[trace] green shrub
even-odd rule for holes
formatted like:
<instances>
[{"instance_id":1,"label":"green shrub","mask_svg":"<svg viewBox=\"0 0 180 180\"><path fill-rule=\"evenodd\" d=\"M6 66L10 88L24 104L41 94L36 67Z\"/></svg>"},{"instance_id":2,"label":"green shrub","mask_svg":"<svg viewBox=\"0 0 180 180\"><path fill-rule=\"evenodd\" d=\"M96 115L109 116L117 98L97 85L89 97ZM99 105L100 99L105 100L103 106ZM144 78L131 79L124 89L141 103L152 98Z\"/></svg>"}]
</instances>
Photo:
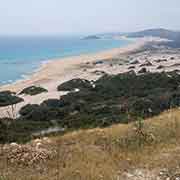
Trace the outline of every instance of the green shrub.
<instances>
[{"instance_id":1,"label":"green shrub","mask_svg":"<svg viewBox=\"0 0 180 180\"><path fill-rule=\"evenodd\" d=\"M35 86L31 86L29 87L28 87L22 90L20 93L21 94L31 95L31 96L39 94L45 92L46 92L48 91L44 88Z\"/></svg>"},{"instance_id":2,"label":"green shrub","mask_svg":"<svg viewBox=\"0 0 180 180\"><path fill-rule=\"evenodd\" d=\"M12 120L5 118L4 118L0 120L0 143L4 143L17 142L21 143L24 142L31 140L32 138L33 133L35 133L48 128L49 127L53 125L51 123L47 121L42 123L42 121L34 121L28 120L30 121L24 121L21 119Z\"/></svg>"},{"instance_id":3,"label":"green shrub","mask_svg":"<svg viewBox=\"0 0 180 180\"><path fill-rule=\"evenodd\" d=\"M147 71L147 69L145 68L143 68L138 71L139 74L146 73Z\"/></svg>"},{"instance_id":4,"label":"green shrub","mask_svg":"<svg viewBox=\"0 0 180 180\"><path fill-rule=\"evenodd\" d=\"M67 82L63 83L57 87L58 91L72 91L76 89L80 89L79 90L83 89L87 89L92 88L92 87L91 83L87 80L83 79L73 79Z\"/></svg>"},{"instance_id":5,"label":"green shrub","mask_svg":"<svg viewBox=\"0 0 180 180\"><path fill-rule=\"evenodd\" d=\"M0 107L11 105L19 103L23 101L23 99L19 97L16 96L15 93L8 91L3 91L1 92L0 93Z\"/></svg>"},{"instance_id":6,"label":"green shrub","mask_svg":"<svg viewBox=\"0 0 180 180\"><path fill-rule=\"evenodd\" d=\"M145 98L137 98L139 99L135 99L130 105L130 106L129 112L133 112L131 113L134 114L137 116L151 116L153 113L154 107L153 109L153 104L152 100Z\"/></svg>"},{"instance_id":7,"label":"green shrub","mask_svg":"<svg viewBox=\"0 0 180 180\"><path fill-rule=\"evenodd\" d=\"M39 106L41 105L32 104L29 104L25 105L25 106L21 108L19 112L21 116L27 120L40 121L46 121L48 117L48 109L45 107Z\"/></svg>"},{"instance_id":8,"label":"green shrub","mask_svg":"<svg viewBox=\"0 0 180 180\"><path fill-rule=\"evenodd\" d=\"M50 108L57 108L65 106L64 105L63 101L62 101L58 99L50 99L43 101L41 104L41 106L49 107Z\"/></svg>"}]
</instances>

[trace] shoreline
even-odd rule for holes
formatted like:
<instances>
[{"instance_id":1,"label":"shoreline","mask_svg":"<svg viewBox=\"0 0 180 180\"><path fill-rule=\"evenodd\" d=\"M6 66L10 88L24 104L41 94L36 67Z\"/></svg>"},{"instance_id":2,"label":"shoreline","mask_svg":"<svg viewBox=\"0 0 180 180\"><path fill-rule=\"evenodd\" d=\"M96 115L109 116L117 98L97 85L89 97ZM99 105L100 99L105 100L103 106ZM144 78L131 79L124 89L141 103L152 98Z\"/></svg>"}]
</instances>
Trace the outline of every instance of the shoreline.
<instances>
[{"instance_id":1,"label":"shoreline","mask_svg":"<svg viewBox=\"0 0 180 180\"><path fill-rule=\"evenodd\" d=\"M32 74L30 73L26 75L23 75L25 78L17 80L17 81L7 84L3 85L0 85L0 91L7 90L11 90L17 92L18 92L24 88L33 85L39 85L43 86L44 82L47 81L52 81L54 80L65 73L69 73L65 71L74 69L77 66L83 63L91 62L91 63L101 59L108 59L120 54L124 54L142 47L146 44L146 43L157 40L154 38L141 38L134 40L134 42L122 47L116 48L100 51L96 53L92 53L84 54L76 56L72 56L63 58L51 59L44 61L41 62L40 67L33 71Z\"/></svg>"},{"instance_id":2,"label":"shoreline","mask_svg":"<svg viewBox=\"0 0 180 180\"><path fill-rule=\"evenodd\" d=\"M114 47L110 47L111 46L111 42L109 43L109 47L105 46L104 48L103 45L100 49L88 50L85 46L83 51L71 53L71 51L68 53L60 52L62 53L60 54L55 56L51 55L51 57L39 57L35 62L33 58L32 60L34 65L28 69L27 68L22 72L17 73L18 78L16 75L12 77L12 75L7 79L2 80L0 84L0 89L7 86L16 84L16 83L27 80L34 74L36 74L42 68L44 64L46 64L50 62L68 58L75 58L82 55L88 55L95 54L101 52L102 52L116 48L123 47L125 47L130 44L134 43L135 39L131 38L123 39L125 38L119 38L118 40L114 38L108 38L107 40L111 39L114 40L118 41L118 44L114 45ZM93 42L94 46L96 45L96 42ZM104 41L103 37L100 41ZM21 66L20 62L19 65ZM64 51L66 52L66 50ZM22 61L21 63L23 63ZM31 60L30 61L31 63Z\"/></svg>"},{"instance_id":3,"label":"shoreline","mask_svg":"<svg viewBox=\"0 0 180 180\"><path fill-rule=\"evenodd\" d=\"M20 103L16 104L15 109L16 114L18 115L19 110L24 106L28 104L41 104L44 100L51 99L58 99L62 96L68 93L64 91L57 91L57 87L61 84L67 81L74 79L86 79L90 81L92 80L94 81L98 79L106 73L111 74L116 74L123 73L129 71L128 65L127 61L130 61L132 55L134 59L133 53L137 50L141 50L144 46L148 44L155 43L163 39L157 38L141 38L134 41L134 42L124 47L116 48L100 52L71 57L68 57L54 60L50 60L45 63L42 63L41 67L34 73L30 75L25 79L16 81L12 84L5 85L0 87L0 91L4 91L9 90L16 93L20 97L24 99L24 101ZM44 87L49 92L42 93L34 96L26 95L19 95L20 92L25 88L32 86L32 85ZM0 117L6 117L13 116L13 114L11 115L11 109L10 105L5 107L0 108Z\"/></svg>"}]
</instances>

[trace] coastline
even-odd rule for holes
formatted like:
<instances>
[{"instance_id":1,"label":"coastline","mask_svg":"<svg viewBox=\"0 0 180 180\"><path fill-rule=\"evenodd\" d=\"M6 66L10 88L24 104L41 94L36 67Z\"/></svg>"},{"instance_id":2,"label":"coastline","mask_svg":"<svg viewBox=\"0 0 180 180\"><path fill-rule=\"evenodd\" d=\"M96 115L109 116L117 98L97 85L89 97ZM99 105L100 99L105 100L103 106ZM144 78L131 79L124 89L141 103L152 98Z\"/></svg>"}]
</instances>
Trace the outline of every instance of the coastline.
<instances>
[{"instance_id":1,"label":"coastline","mask_svg":"<svg viewBox=\"0 0 180 180\"><path fill-rule=\"evenodd\" d=\"M116 59L122 58L126 59L125 57L129 56L133 51L141 49L145 45L151 42L157 41L157 39L147 38L141 38L126 46L112 49L104 51L97 53L83 55L54 60L47 61L46 63L42 63L41 67L33 74L28 76L26 79L17 81L11 84L1 86L0 91L9 90L14 92L20 97L24 99L24 101L15 105L15 112L17 116L20 109L24 106L28 104L39 104L48 99L59 99L63 95L67 94L67 92L57 91L57 87L64 82L68 81L72 79L78 78L90 80L96 80L102 76L101 69L110 74L116 74L125 72L129 71L127 67L123 65L119 65L111 66L110 64L112 59ZM39 86L43 87L48 90L48 92L42 93L34 96L26 95L19 95L19 94L23 89L32 85ZM13 117L10 106L0 108L0 117ZM103 61L103 64L98 64L97 61ZM119 60L123 62L124 64L123 60Z\"/></svg>"},{"instance_id":2,"label":"coastline","mask_svg":"<svg viewBox=\"0 0 180 180\"><path fill-rule=\"evenodd\" d=\"M123 54L128 53L133 50L139 49L147 43L151 41L154 41L156 39L148 38L141 38L134 41L134 42L122 47L105 50L96 53L92 53L75 56L55 59L43 61L38 69L37 69L29 75L22 75L26 78L21 79L9 84L3 85L0 86L0 91L7 90L9 90L17 92L21 91L24 88L33 85L37 85L42 86L47 84L48 82L57 81L59 77L66 75L67 73L73 69L76 69L78 65L89 62L94 62L101 59L107 59Z\"/></svg>"}]
</instances>

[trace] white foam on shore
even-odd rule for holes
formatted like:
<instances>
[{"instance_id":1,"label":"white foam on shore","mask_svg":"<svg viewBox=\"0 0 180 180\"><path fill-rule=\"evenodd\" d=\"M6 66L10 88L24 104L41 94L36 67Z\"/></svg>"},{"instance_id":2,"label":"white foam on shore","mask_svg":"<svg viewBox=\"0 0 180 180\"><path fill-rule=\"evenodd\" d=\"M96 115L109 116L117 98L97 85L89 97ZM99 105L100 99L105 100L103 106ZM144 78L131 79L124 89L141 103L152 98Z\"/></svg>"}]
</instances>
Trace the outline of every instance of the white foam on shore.
<instances>
[{"instance_id":1,"label":"white foam on shore","mask_svg":"<svg viewBox=\"0 0 180 180\"><path fill-rule=\"evenodd\" d=\"M150 42L145 38L141 38L137 40L125 45L118 48L109 49L100 51L101 52L85 54L74 56L64 57L66 58L43 60L37 66L39 67L35 69L35 70L21 76L22 78L8 84L7 84L0 86L0 89L3 90L11 89L15 91L18 91L23 88L27 86L34 85L34 82L41 82L41 80L50 78L54 80L53 81L57 83L58 79L57 78L61 73L62 75L61 80L62 82L68 80L72 73L69 71L66 73L71 73L66 75L64 73L68 70L65 70L76 66L82 63L92 61L92 62L97 60L98 59L102 59L106 58L107 59L119 54L131 51L132 50L139 48L143 46L147 43ZM65 79L63 81L62 78L63 78ZM51 84L52 86L52 81Z\"/></svg>"},{"instance_id":2,"label":"white foam on shore","mask_svg":"<svg viewBox=\"0 0 180 180\"><path fill-rule=\"evenodd\" d=\"M71 55L67 56L69 55L54 58L50 59L43 59L38 62L36 66L38 66L35 69L31 70L30 71L26 73L21 75L19 79L15 80L8 81L4 81L3 84L0 84L0 88L4 86L14 85L18 83L25 82L23 81L29 80L31 79L33 75L39 72L50 63L53 61L57 61L61 59L69 58L73 58L73 57L75 58L85 55L89 55L88 56L93 54L97 54L103 52L109 51L110 50L119 48L123 48L131 44L131 42L133 43L135 42L130 39L129 38L129 43L128 43L116 48L111 48L103 50L102 48L102 50L98 50L94 52L85 53L85 54L84 53L77 55L73 56ZM128 38L127 39L128 41Z\"/></svg>"}]
</instances>

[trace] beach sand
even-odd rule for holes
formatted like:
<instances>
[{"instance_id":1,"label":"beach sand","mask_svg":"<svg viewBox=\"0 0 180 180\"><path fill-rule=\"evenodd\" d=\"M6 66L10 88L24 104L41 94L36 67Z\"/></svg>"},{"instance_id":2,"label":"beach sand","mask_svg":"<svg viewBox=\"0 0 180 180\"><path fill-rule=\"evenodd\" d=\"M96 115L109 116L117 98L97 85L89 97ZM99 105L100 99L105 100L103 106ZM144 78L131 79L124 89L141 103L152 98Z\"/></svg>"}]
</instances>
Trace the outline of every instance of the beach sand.
<instances>
[{"instance_id":1,"label":"beach sand","mask_svg":"<svg viewBox=\"0 0 180 180\"><path fill-rule=\"evenodd\" d=\"M121 48L116 48L92 54L81 55L79 56L70 57L59 59L50 60L46 63L42 64L38 71L26 78L27 79L17 81L17 82L11 84L0 86L0 90L11 90L16 92L20 91L25 87L27 87L31 85L46 85L46 86L52 83L52 81L57 81L61 82L60 78L61 79L65 79L65 82L67 79L71 79L71 75L73 76L77 74L72 70L77 70L78 65L103 59L108 59L119 55L120 54L127 53L133 50L138 49L143 46L143 45L149 41L149 39L145 38L143 38L138 40L133 43ZM47 88L49 89L50 88L51 90L51 87Z\"/></svg>"},{"instance_id":2,"label":"beach sand","mask_svg":"<svg viewBox=\"0 0 180 180\"><path fill-rule=\"evenodd\" d=\"M48 91L47 93L43 93L35 96L21 95L24 100L24 102L17 104L15 108L18 114L19 109L28 103L33 104L39 104L47 99L54 98L60 98L60 96L66 94L67 92L57 92L57 86L66 81L76 78L84 78L90 80L94 80L98 79L101 75L94 73L93 74L91 70L95 71L96 69L98 72L98 64L94 67L93 63L102 60L107 60L125 55L144 46L146 44L153 41L157 41L157 39L147 38L141 38L126 46L125 47L117 48L92 54L83 55L61 59L53 60L46 63L42 65L38 71L27 78L28 79L18 81L12 84L5 85L0 87L0 91L6 90L10 90L15 92L18 94L23 89L32 85L41 86L47 89ZM104 68L108 73L115 74L123 72L128 70L124 66L114 69L110 68L104 65ZM3 117L9 115L11 112L11 107L0 108L0 116ZM88 67L89 71L86 70Z\"/></svg>"}]
</instances>

